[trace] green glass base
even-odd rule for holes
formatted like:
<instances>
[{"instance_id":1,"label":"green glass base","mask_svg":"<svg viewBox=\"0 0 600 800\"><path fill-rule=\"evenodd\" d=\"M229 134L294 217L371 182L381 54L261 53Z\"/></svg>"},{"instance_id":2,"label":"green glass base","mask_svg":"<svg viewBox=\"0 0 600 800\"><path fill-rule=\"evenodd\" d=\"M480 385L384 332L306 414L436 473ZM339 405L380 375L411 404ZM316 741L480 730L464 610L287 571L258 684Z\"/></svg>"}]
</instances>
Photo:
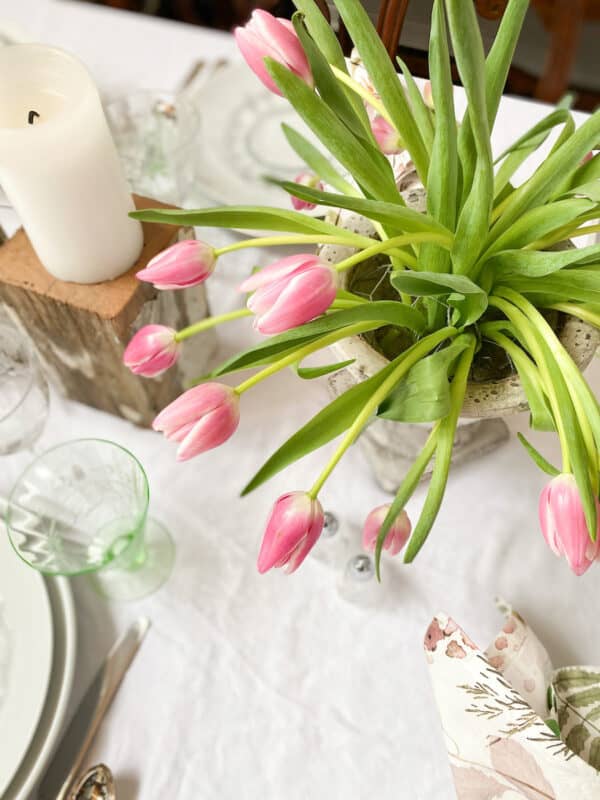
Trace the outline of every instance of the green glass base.
<instances>
[{"instance_id":1,"label":"green glass base","mask_svg":"<svg viewBox=\"0 0 600 800\"><path fill-rule=\"evenodd\" d=\"M124 602L137 600L156 591L166 582L172 571L175 555L175 545L169 532L163 524L151 518L147 520L144 532L144 546L143 555L134 565L127 569L107 567L90 577L98 592L107 599Z\"/></svg>"}]
</instances>

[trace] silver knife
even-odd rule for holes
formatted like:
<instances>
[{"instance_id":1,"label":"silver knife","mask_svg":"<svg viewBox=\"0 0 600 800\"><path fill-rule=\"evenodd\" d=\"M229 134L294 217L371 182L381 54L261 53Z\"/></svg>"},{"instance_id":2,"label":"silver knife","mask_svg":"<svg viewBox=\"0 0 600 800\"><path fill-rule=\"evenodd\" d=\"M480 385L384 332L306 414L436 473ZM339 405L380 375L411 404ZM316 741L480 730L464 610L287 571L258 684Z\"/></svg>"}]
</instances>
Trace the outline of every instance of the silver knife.
<instances>
[{"instance_id":1,"label":"silver knife","mask_svg":"<svg viewBox=\"0 0 600 800\"><path fill-rule=\"evenodd\" d=\"M78 707L54 753L52 760L39 785L38 796L39 800L69 800L70 796L69 792L81 769L82 763L103 718L150 625L148 618L139 618L113 646Z\"/></svg>"}]
</instances>

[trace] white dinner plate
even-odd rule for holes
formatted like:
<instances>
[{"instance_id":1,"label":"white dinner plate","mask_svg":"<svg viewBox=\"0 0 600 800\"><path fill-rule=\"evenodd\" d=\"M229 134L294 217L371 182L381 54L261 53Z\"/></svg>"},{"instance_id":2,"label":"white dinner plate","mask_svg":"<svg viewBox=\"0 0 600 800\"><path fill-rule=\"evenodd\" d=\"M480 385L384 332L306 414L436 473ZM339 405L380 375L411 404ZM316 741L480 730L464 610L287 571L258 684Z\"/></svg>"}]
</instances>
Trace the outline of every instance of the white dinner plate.
<instances>
[{"instance_id":1,"label":"white dinner plate","mask_svg":"<svg viewBox=\"0 0 600 800\"><path fill-rule=\"evenodd\" d=\"M27 751L37 727L45 702L51 672L53 649L53 628L50 602L43 577L20 560L12 548L3 526L0 530L0 743L0 798L12 779Z\"/></svg>"},{"instance_id":2,"label":"white dinner plate","mask_svg":"<svg viewBox=\"0 0 600 800\"><path fill-rule=\"evenodd\" d=\"M69 583L66 578L47 578L45 582L52 610L55 644L52 665L52 674L45 704L37 729L26 754L17 771L1 800L31 800L32 792L43 774L58 740L62 732L73 683L76 655L76 620L72 595Z\"/></svg>"},{"instance_id":3,"label":"white dinner plate","mask_svg":"<svg viewBox=\"0 0 600 800\"><path fill-rule=\"evenodd\" d=\"M199 176L197 205L209 200L217 204L244 205L271 205L289 209L291 205L288 193L264 181L265 175L291 180L305 167L302 161L290 147L281 129L284 122L297 130L312 142L317 143L316 139L286 100L267 90L244 62L232 62L212 70L205 79L200 71L197 79L185 90L186 96L198 104L202 122L202 136L195 154L198 159L195 172Z\"/></svg>"}]
</instances>

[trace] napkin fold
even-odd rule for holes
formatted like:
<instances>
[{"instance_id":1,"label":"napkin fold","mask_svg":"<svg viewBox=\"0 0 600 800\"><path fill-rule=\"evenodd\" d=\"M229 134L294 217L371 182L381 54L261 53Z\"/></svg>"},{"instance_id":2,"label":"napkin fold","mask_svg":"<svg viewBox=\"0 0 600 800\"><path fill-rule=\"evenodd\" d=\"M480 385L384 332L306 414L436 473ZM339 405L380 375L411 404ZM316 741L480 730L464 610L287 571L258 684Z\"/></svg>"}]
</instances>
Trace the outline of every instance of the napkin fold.
<instances>
[{"instance_id":1,"label":"napkin fold","mask_svg":"<svg viewBox=\"0 0 600 800\"><path fill-rule=\"evenodd\" d=\"M570 667L554 671L546 649L521 616L509 606L501 603L506 622L487 650L482 651L448 615L441 613L435 616L426 632L424 644L458 799L465 800L598 800L600 794L600 667Z\"/></svg>"}]
</instances>

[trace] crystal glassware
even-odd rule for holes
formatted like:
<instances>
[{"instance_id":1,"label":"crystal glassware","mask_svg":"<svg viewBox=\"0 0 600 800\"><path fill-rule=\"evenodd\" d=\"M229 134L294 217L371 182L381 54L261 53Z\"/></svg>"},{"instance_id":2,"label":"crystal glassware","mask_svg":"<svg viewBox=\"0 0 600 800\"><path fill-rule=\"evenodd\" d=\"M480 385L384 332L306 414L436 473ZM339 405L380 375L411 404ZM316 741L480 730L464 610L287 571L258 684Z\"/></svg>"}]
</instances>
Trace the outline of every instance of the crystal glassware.
<instances>
[{"instance_id":1,"label":"crystal glassware","mask_svg":"<svg viewBox=\"0 0 600 800\"><path fill-rule=\"evenodd\" d=\"M33 445L40 435L44 427L48 413L48 385L41 371L38 360L29 339L12 326L1 322L0 327L0 455L10 454Z\"/></svg>"},{"instance_id":2,"label":"crystal glassware","mask_svg":"<svg viewBox=\"0 0 600 800\"><path fill-rule=\"evenodd\" d=\"M200 114L197 105L184 95L148 90L140 90L133 93L110 99L105 103L105 112L128 180L134 192L166 202L182 205L187 195L190 181L194 181L194 149L200 147Z\"/></svg>"},{"instance_id":3,"label":"crystal glassware","mask_svg":"<svg viewBox=\"0 0 600 800\"><path fill-rule=\"evenodd\" d=\"M8 499L6 519L10 540L18 555L29 565L45 574L72 576L94 572L98 589L104 595L115 600L134 600L155 591L170 575L174 558L174 547L171 537L163 525L148 517L149 487L144 469L135 456L115 442L98 439L79 439L61 444L38 456L19 477Z\"/></svg>"}]
</instances>

